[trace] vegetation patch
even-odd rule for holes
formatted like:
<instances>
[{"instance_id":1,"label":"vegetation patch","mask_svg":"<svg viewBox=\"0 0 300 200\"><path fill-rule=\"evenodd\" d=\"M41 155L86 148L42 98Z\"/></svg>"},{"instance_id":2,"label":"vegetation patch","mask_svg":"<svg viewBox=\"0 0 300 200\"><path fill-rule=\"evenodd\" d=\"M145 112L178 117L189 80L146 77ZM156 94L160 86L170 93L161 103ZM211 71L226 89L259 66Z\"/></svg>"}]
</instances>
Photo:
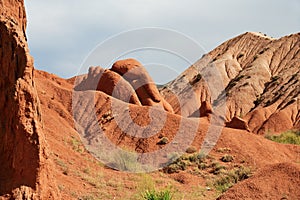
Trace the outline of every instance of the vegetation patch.
<instances>
[{"instance_id":1,"label":"vegetation patch","mask_svg":"<svg viewBox=\"0 0 300 200\"><path fill-rule=\"evenodd\" d=\"M279 135L271 135L267 134L265 137L268 139L279 143L288 144L300 145L300 131L298 130L291 130L284 132Z\"/></svg>"},{"instance_id":2,"label":"vegetation patch","mask_svg":"<svg viewBox=\"0 0 300 200\"><path fill-rule=\"evenodd\" d=\"M162 137L157 144L160 145L164 145L168 143L169 141L170 140L166 137Z\"/></svg>"},{"instance_id":3,"label":"vegetation patch","mask_svg":"<svg viewBox=\"0 0 300 200\"><path fill-rule=\"evenodd\" d=\"M81 141L72 136L72 140L71 138L68 143L71 145L73 150L79 153L84 153L84 149L85 150L83 145Z\"/></svg>"},{"instance_id":4,"label":"vegetation patch","mask_svg":"<svg viewBox=\"0 0 300 200\"><path fill-rule=\"evenodd\" d=\"M180 157L178 158L174 161L168 166L163 169L164 172L167 173L171 174L172 173L178 173L179 171L183 171L192 166L193 167L203 168L203 164L206 158L206 155L203 153L194 153L192 154L184 154Z\"/></svg>"},{"instance_id":5,"label":"vegetation patch","mask_svg":"<svg viewBox=\"0 0 300 200\"><path fill-rule=\"evenodd\" d=\"M232 155L226 154L225 155L221 157L221 161L224 162L232 162L234 159Z\"/></svg>"},{"instance_id":6,"label":"vegetation patch","mask_svg":"<svg viewBox=\"0 0 300 200\"><path fill-rule=\"evenodd\" d=\"M197 152L197 151L196 147L192 146L191 146L186 149L186 153L190 154L194 154L193 153Z\"/></svg>"},{"instance_id":7,"label":"vegetation patch","mask_svg":"<svg viewBox=\"0 0 300 200\"><path fill-rule=\"evenodd\" d=\"M214 179L212 184L215 188L218 191L222 193L226 191L231 187L240 181L244 180L250 177L251 175L251 169L246 167L240 167L240 168L229 170L231 171L226 171L224 172L219 176Z\"/></svg>"},{"instance_id":8,"label":"vegetation patch","mask_svg":"<svg viewBox=\"0 0 300 200\"><path fill-rule=\"evenodd\" d=\"M173 195L172 194L170 190L166 189L167 190L158 191L154 190L150 190L146 191L143 195L143 199L148 200L171 200Z\"/></svg>"},{"instance_id":9,"label":"vegetation patch","mask_svg":"<svg viewBox=\"0 0 300 200\"><path fill-rule=\"evenodd\" d=\"M65 162L60 159L56 158L58 159L55 159L56 164L61 167L62 172L64 175L68 175L69 171L69 169Z\"/></svg>"}]
</instances>

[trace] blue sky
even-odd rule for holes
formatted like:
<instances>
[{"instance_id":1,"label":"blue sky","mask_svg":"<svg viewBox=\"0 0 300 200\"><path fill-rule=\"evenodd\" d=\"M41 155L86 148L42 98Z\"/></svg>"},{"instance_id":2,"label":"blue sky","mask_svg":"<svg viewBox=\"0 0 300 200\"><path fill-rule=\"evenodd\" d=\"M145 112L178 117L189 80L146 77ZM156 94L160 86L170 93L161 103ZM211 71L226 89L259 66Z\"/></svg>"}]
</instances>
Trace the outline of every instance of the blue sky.
<instances>
[{"instance_id":1,"label":"blue sky","mask_svg":"<svg viewBox=\"0 0 300 200\"><path fill-rule=\"evenodd\" d=\"M110 37L124 31L144 27L159 27L178 31L195 40L202 47L203 53L199 52L199 58L206 52L211 50L226 40L248 31L262 32L276 38L300 31L300 0L294 0L224 0L184 0L113 0L90 0L86 1L56 0L47 1L35 0L27 0L26 5L28 21L27 34L31 54L35 60L35 67L58 75L67 78L76 75L85 59L96 46ZM177 65L167 79L174 77L188 67L185 62ZM154 77L160 75L157 70L150 73ZM93 63L107 68L106 63Z\"/></svg>"}]
</instances>

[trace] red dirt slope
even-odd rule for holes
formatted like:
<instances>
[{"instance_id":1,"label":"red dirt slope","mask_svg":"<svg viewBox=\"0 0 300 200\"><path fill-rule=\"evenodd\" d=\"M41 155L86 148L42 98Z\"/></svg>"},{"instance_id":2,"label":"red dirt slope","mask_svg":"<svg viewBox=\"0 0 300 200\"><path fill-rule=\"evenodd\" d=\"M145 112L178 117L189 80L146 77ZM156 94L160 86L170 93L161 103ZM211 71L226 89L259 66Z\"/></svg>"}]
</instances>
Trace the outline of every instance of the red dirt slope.
<instances>
[{"instance_id":1,"label":"red dirt slope","mask_svg":"<svg viewBox=\"0 0 300 200\"><path fill-rule=\"evenodd\" d=\"M90 185L88 181L82 178L84 175L84 169L88 168L105 174L105 180L103 184L114 177L115 181L127 185L134 185L137 183L130 181L135 175L125 174L101 167L97 163L93 157L85 150L83 145L73 141L79 141L77 131L75 130L72 115L72 89L73 85L68 81L47 73L39 71L35 71L35 80L41 102L42 114L44 117L44 129L46 133L46 138L52 152L51 159L55 160L56 166L54 172L58 185L63 185L65 189L61 192L64 199L72 199L71 194L75 188L79 197L92 191L96 194L106 194L106 190L110 189L109 195L122 199L124 193L120 191L114 190L109 186L101 189ZM217 157L223 156L217 150L223 148L231 149L231 154L235 160L233 164L242 164L259 169L271 164L285 162L294 163L299 159L300 147L289 145L283 145L267 140L261 136L255 135L246 131L224 128L218 141L211 154ZM172 141L178 129L178 123L181 117L173 114L168 114L165 125L160 133L146 139L138 138L125 133L119 128L115 118L102 118L108 113L115 114L111 109L111 102L113 101L118 105L125 105L125 103L109 96L102 92L96 91L95 103L98 120L95 126L102 127L106 136L116 145L126 149L131 149L141 153L162 149L164 146L157 144L160 139L160 134ZM148 114L149 107L142 107L133 104L129 106L132 119L136 124L142 125L146 125L150 122ZM201 118L199 126L192 144L195 148L200 148L209 125L209 121L205 118ZM205 186L205 180L195 176L189 184L177 186L183 194L190 190L190 184L196 185L202 182ZM186 126L194 124L195 119L185 119ZM172 176L162 179L163 183L172 181ZM132 188L125 190L132 195L137 192ZM160 172L154 172L149 175L158 178ZM132 124L128 123L125 129L129 131ZM121 114L119 109L121 118L126 121L126 115ZM158 110L159 115L163 115L164 110ZM140 134L149 134L146 130ZM92 141L94 137L86 137ZM191 176L188 172L185 176ZM189 129L184 129L189 133ZM65 163L66 167L60 163ZM81 116L87 116L82 113ZM84 103L80 105L88 105ZM157 128L153 125L153 129ZM90 130L93 130L92 125Z\"/></svg>"},{"instance_id":2,"label":"red dirt slope","mask_svg":"<svg viewBox=\"0 0 300 200\"><path fill-rule=\"evenodd\" d=\"M235 200L244 199L282 199L280 200L289 199L300 199L300 192L299 188L300 180L300 168L299 164L283 163L276 164L269 165L261 169L253 176L247 180L238 184L226 192L226 193L217 199L222 200L227 200L237 199Z\"/></svg>"}]
</instances>

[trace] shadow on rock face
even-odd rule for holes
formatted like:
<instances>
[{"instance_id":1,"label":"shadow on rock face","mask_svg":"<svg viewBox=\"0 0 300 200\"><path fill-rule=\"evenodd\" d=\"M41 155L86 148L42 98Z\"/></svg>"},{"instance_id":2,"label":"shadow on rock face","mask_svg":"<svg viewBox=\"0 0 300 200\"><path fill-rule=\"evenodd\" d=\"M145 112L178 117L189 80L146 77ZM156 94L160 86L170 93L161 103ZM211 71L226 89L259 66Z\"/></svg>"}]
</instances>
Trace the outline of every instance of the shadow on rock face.
<instances>
[{"instance_id":1,"label":"shadow on rock face","mask_svg":"<svg viewBox=\"0 0 300 200\"><path fill-rule=\"evenodd\" d=\"M161 96L155 84L145 68L142 65L142 64L134 59L127 59L125 60L121 60L114 63L111 69L104 69L100 67L94 67L90 68L88 74L77 78L77 83L74 89L79 91L90 90L96 90L101 91L105 93L123 101L138 105L149 106L161 105L167 112L174 113L172 108L170 104Z\"/></svg>"}]
</instances>

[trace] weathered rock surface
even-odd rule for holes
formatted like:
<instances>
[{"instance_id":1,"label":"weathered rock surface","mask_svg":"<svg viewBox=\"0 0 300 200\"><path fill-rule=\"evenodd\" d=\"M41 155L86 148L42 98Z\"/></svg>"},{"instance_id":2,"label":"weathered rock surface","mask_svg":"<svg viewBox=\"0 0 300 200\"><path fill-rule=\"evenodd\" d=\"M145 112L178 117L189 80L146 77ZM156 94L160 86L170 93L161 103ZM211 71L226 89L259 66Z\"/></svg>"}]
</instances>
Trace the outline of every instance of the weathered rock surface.
<instances>
[{"instance_id":1,"label":"weathered rock surface","mask_svg":"<svg viewBox=\"0 0 300 200\"><path fill-rule=\"evenodd\" d=\"M75 84L75 90L96 90L101 91L105 93L123 101L138 105L150 106L159 105L163 107L167 111L173 113L173 110L169 103L165 101L159 92L155 84L142 64L137 61L133 59L127 59L125 60L121 60L114 63L111 69L105 70L100 67L93 67L89 69L89 73L87 75L77 76ZM129 97L130 93L132 95Z\"/></svg>"},{"instance_id":2,"label":"weathered rock surface","mask_svg":"<svg viewBox=\"0 0 300 200\"><path fill-rule=\"evenodd\" d=\"M225 123L226 127L232 128L245 130L249 131L249 129L248 125L246 121L238 117L233 117L231 120L231 121Z\"/></svg>"},{"instance_id":3,"label":"weathered rock surface","mask_svg":"<svg viewBox=\"0 0 300 200\"><path fill-rule=\"evenodd\" d=\"M201 107L202 102L210 102L215 110L222 106L226 107L225 119L228 123L232 118L241 116L249 125L250 130L255 133L264 134L267 130L275 133L298 127L300 116L300 60L300 33L294 34L277 39L268 37L259 33L255 33L247 32L224 43L206 55L183 73L176 79L164 87L161 92L164 97L171 105L176 113L186 116L189 116ZM223 84L223 89L218 91L218 93L213 93L216 85L211 79L211 73L217 73ZM190 99L187 93L191 92L192 89L196 99ZM179 106L177 98L182 99L183 103ZM209 81L212 87L208 87L208 83Z\"/></svg>"},{"instance_id":4,"label":"weathered rock surface","mask_svg":"<svg viewBox=\"0 0 300 200\"><path fill-rule=\"evenodd\" d=\"M42 121L40 111L39 102L33 80L33 60L29 54L27 45L25 32L26 28L26 16L24 6L24 2L19 0L0 0L1 9L0 18L0 108L1 112L0 119L0 197L11 199L53 199L57 197L55 183L51 178L51 174L49 170L51 163L48 159L48 154L47 147L42 130Z\"/></svg>"}]
</instances>

